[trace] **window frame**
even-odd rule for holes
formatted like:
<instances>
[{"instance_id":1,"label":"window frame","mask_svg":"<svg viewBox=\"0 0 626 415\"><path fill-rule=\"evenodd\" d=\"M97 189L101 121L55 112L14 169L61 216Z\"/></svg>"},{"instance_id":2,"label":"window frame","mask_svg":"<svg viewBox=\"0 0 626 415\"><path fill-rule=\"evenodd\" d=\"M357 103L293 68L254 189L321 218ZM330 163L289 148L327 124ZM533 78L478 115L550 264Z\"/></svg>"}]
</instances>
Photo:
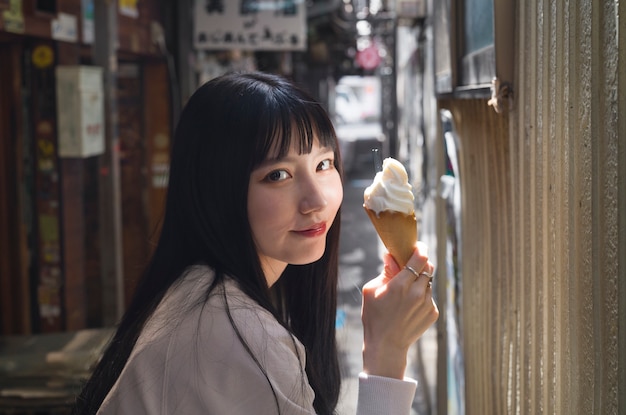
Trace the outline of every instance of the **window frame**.
<instances>
[{"instance_id":1,"label":"window frame","mask_svg":"<svg viewBox=\"0 0 626 415\"><path fill-rule=\"evenodd\" d=\"M438 98L454 97L461 98L488 98L493 96L494 79L497 79L497 86L507 85L510 92L513 81L514 69L515 0L491 0L493 4L493 43L477 51L469 53L463 53L464 46L463 37L465 33L463 9L465 5L465 0L438 0L435 4L433 13L435 61L435 91Z\"/></svg>"}]
</instances>

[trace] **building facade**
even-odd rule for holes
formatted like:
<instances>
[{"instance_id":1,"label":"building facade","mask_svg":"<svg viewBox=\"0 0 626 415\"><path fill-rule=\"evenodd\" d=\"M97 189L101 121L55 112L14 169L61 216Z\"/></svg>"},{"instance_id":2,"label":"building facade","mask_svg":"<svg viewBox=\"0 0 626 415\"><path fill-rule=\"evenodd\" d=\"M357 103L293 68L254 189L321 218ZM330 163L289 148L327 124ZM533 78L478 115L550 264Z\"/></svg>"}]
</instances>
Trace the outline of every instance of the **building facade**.
<instances>
[{"instance_id":1,"label":"building facade","mask_svg":"<svg viewBox=\"0 0 626 415\"><path fill-rule=\"evenodd\" d=\"M159 3L155 1L106 2L61 0L55 1L0 1L0 175L0 280L1 334L20 334L68 331L101 326L116 319L116 313L132 290L139 271L148 255L149 239L156 226L159 202L166 184L164 174L168 161L171 120L170 72L160 35L163 26ZM89 139L96 139L95 151L85 151L84 146ZM118 242L116 250L105 249L113 239ZM90 79L87 74L94 70L97 74Z\"/></svg>"},{"instance_id":2,"label":"building facade","mask_svg":"<svg viewBox=\"0 0 626 415\"><path fill-rule=\"evenodd\" d=\"M432 18L425 24L418 53L425 65L419 76L425 98L415 113L426 121L416 137L424 143L419 155L425 159L424 168L413 172L423 179L423 235L436 247L439 278L438 294L443 313L438 324L441 335L437 390L439 414L623 414L626 410L626 202L626 3L610 0L502 1L476 2L453 0L429 3ZM486 48L472 23L479 21L477 2L493 11L493 34ZM493 53L495 84L481 75L482 53Z\"/></svg>"}]
</instances>

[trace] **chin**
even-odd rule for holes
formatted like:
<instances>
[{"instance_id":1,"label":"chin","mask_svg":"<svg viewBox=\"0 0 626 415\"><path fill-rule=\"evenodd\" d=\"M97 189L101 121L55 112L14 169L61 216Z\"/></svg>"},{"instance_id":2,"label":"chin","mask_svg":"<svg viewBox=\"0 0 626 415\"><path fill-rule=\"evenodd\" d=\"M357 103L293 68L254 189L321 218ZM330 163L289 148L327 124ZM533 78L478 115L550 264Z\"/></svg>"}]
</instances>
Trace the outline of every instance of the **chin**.
<instances>
[{"instance_id":1,"label":"chin","mask_svg":"<svg viewBox=\"0 0 626 415\"><path fill-rule=\"evenodd\" d=\"M307 255L303 257L304 256L301 256L293 261L288 262L294 265L307 265L315 262L319 260L323 255L325 251L323 249L319 252L311 252Z\"/></svg>"}]
</instances>

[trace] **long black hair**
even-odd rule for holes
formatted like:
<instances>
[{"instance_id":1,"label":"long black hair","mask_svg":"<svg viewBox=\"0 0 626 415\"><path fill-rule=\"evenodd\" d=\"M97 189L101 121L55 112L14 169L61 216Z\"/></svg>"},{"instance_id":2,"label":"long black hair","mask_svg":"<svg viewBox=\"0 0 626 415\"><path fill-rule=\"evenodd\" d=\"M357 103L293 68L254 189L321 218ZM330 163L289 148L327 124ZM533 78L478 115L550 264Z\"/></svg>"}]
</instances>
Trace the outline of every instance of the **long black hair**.
<instances>
[{"instance_id":1,"label":"long black hair","mask_svg":"<svg viewBox=\"0 0 626 415\"><path fill-rule=\"evenodd\" d=\"M209 291L222 282L225 276L235 279L245 293L273 315L303 343L307 352L306 375L315 393L314 409L320 414L333 414L339 396L340 376L335 337L335 324L340 212L328 232L325 254L318 261L307 265L288 265L280 279L270 289L264 276L253 239L247 213L247 199L250 173L277 149L279 157L288 153L293 138L300 153L310 152L314 140L335 150L335 166L341 174L341 162L334 128L325 110L307 93L282 77L257 72L227 74L207 82L192 95L181 114L174 137L165 212L157 245L114 336L97 367L77 399L74 414L95 414L122 371L142 329L170 286L184 274L184 270L193 264L205 264L215 269L215 279Z\"/></svg>"}]
</instances>

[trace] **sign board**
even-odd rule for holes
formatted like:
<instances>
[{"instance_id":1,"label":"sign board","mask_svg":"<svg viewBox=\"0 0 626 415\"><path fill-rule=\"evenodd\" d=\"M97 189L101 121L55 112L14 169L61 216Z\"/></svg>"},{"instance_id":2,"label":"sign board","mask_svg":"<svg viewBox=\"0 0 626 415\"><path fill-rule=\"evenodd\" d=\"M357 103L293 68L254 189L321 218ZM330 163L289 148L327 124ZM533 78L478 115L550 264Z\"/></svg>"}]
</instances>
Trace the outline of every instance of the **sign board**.
<instances>
[{"instance_id":1,"label":"sign board","mask_svg":"<svg viewBox=\"0 0 626 415\"><path fill-rule=\"evenodd\" d=\"M230 50L234 49L245 50L266 50L270 51L289 50L305 50L307 45L306 38L306 0L242 0L238 1L222 0L194 0L194 47L198 50Z\"/></svg>"},{"instance_id":2,"label":"sign board","mask_svg":"<svg viewBox=\"0 0 626 415\"><path fill-rule=\"evenodd\" d=\"M78 24L76 16L64 13L58 13L56 18L51 20L51 37L56 40L70 42L76 42L78 39Z\"/></svg>"}]
</instances>

